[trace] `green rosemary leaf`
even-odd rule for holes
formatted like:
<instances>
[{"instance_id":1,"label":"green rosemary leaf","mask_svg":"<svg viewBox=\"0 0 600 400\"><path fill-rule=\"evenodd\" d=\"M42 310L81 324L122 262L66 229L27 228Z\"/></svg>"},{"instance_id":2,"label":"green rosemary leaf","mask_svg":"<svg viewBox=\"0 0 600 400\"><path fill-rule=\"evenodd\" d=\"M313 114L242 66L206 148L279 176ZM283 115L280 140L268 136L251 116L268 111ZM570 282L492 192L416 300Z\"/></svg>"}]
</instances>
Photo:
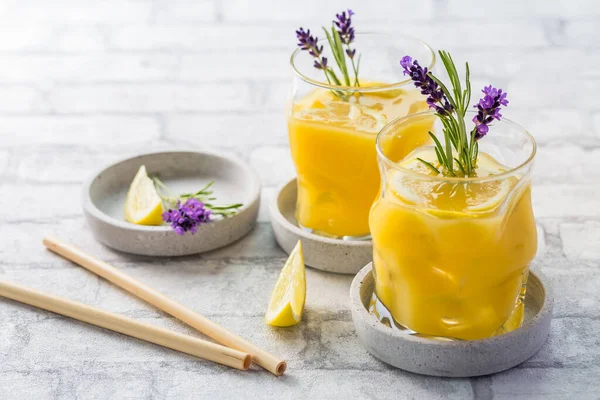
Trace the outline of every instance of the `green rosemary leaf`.
<instances>
[{"instance_id":1,"label":"green rosemary leaf","mask_svg":"<svg viewBox=\"0 0 600 400\"><path fill-rule=\"evenodd\" d=\"M473 128L470 134L469 152L469 156L472 158L473 153L474 149L474 145L476 144L475 137L476 132L476 128Z\"/></svg>"},{"instance_id":2,"label":"green rosemary leaf","mask_svg":"<svg viewBox=\"0 0 600 400\"><path fill-rule=\"evenodd\" d=\"M446 52L442 50L439 50L438 53L448 75L448 77L453 88L454 89L456 85L457 76L454 73L452 66L449 61L448 56Z\"/></svg>"},{"instance_id":3,"label":"green rosemary leaf","mask_svg":"<svg viewBox=\"0 0 600 400\"><path fill-rule=\"evenodd\" d=\"M328 82L331 86L331 84L338 86L342 86L342 84L332 68L326 68L324 71ZM347 97L345 93L339 90L331 90L332 93L337 97L343 100L347 100Z\"/></svg>"},{"instance_id":4,"label":"green rosemary leaf","mask_svg":"<svg viewBox=\"0 0 600 400\"><path fill-rule=\"evenodd\" d=\"M447 168L448 164L444 154L444 150L443 147L440 142L437 138L432 132L428 132L430 136L431 136L435 143L435 146L436 154L441 165Z\"/></svg>"},{"instance_id":5,"label":"green rosemary leaf","mask_svg":"<svg viewBox=\"0 0 600 400\"><path fill-rule=\"evenodd\" d=\"M343 48L341 54L339 53L339 49L336 42L334 34L338 32L332 27L332 32L335 32L333 35L324 27L323 28L325 33L333 56L345 80L346 80L347 76L347 72L344 71L345 65L345 60L343 52ZM337 81L335 85L342 86L341 81L336 77L333 82ZM330 68L327 69L334 75L333 70ZM339 33L337 37L339 41Z\"/></svg>"},{"instance_id":6,"label":"green rosemary leaf","mask_svg":"<svg viewBox=\"0 0 600 400\"><path fill-rule=\"evenodd\" d=\"M448 169L453 172L453 160L451 143L449 134L444 134L445 139L446 153L446 158L448 161Z\"/></svg>"},{"instance_id":7,"label":"green rosemary leaf","mask_svg":"<svg viewBox=\"0 0 600 400\"><path fill-rule=\"evenodd\" d=\"M338 64L345 80L346 86L351 86L346 62L346 58L345 53L339 32L332 26L331 30L339 60L341 61Z\"/></svg>"},{"instance_id":8,"label":"green rosemary leaf","mask_svg":"<svg viewBox=\"0 0 600 400\"><path fill-rule=\"evenodd\" d=\"M345 97L343 93L339 91L334 90L330 90L332 94L333 94L337 97L344 99L345 99ZM326 69L324 70L326 78L329 84L332 85L332 80L330 77L329 73L329 69ZM339 81L333 72L334 71L330 71L333 76L335 79L335 80L339 82Z\"/></svg>"},{"instance_id":9,"label":"green rosemary leaf","mask_svg":"<svg viewBox=\"0 0 600 400\"><path fill-rule=\"evenodd\" d=\"M450 116L442 116L441 114L437 113L436 114L444 125L444 134L448 133L450 136L451 141L455 149L459 148L458 138L456 134L455 123L454 119Z\"/></svg>"},{"instance_id":10,"label":"green rosemary leaf","mask_svg":"<svg viewBox=\"0 0 600 400\"><path fill-rule=\"evenodd\" d=\"M442 173L432 164L418 157L417 156L417 160L424 164L426 166L438 175Z\"/></svg>"},{"instance_id":11,"label":"green rosemary leaf","mask_svg":"<svg viewBox=\"0 0 600 400\"><path fill-rule=\"evenodd\" d=\"M444 84L437 78L429 72L428 71L428 75L439 85L446 96L453 107L454 109L458 109L458 106L455 101L452 95Z\"/></svg>"},{"instance_id":12,"label":"green rosemary leaf","mask_svg":"<svg viewBox=\"0 0 600 400\"><path fill-rule=\"evenodd\" d=\"M336 64L340 65L339 55L338 54L336 49L335 42L328 30L324 27L322 28L325 33L328 42L333 56L336 62ZM337 76L336 79L337 81Z\"/></svg>"},{"instance_id":13,"label":"green rosemary leaf","mask_svg":"<svg viewBox=\"0 0 600 400\"><path fill-rule=\"evenodd\" d=\"M332 84L332 80L334 85L338 86L342 85L332 69L328 67L325 71L325 74L329 83ZM338 97L346 101L347 97L342 91L338 90L331 90L332 93Z\"/></svg>"},{"instance_id":14,"label":"green rosemary leaf","mask_svg":"<svg viewBox=\"0 0 600 400\"><path fill-rule=\"evenodd\" d=\"M357 63L355 64L354 58L351 58L351 62L354 73L354 86L359 87L360 87L360 84L358 78L358 68L360 61L360 54L358 57Z\"/></svg>"},{"instance_id":15,"label":"green rosemary leaf","mask_svg":"<svg viewBox=\"0 0 600 400\"><path fill-rule=\"evenodd\" d=\"M360 86L360 84L358 84L358 79L360 67L360 63L362 55L363 54L359 54L356 65L356 79L357 85L355 86Z\"/></svg>"},{"instance_id":16,"label":"green rosemary leaf","mask_svg":"<svg viewBox=\"0 0 600 400\"><path fill-rule=\"evenodd\" d=\"M438 161L441 165L445 167L445 160L444 156L443 151L441 151L436 147L434 147Z\"/></svg>"},{"instance_id":17,"label":"green rosemary leaf","mask_svg":"<svg viewBox=\"0 0 600 400\"><path fill-rule=\"evenodd\" d=\"M236 204L235 204L227 206L214 206L205 204L206 207L211 209L212 210L225 210L236 209L242 206L244 204L238 203Z\"/></svg>"},{"instance_id":18,"label":"green rosemary leaf","mask_svg":"<svg viewBox=\"0 0 600 400\"><path fill-rule=\"evenodd\" d=\"M466 80L465 78L466 85L465 94L466 100L464 97L463 100L463 104L466 105L465 110L469 107L470 103L471 95L471 89L470 74L470 70L468 62L465 63L466 71ZM464 113L463 116L464 118Z\"/></svg>"},{"instance_id":19,"label":"green rosemary leaf","mask_svg":"<svg viewBox=\"0 0 600 400\"><path fill-rule=\"evenodd\" d=\"M461 114L464 110L464 104L462 101L462 92L460 80L456 67L454 63L450 54L440 49L439 53L442 60L447 71L453 87L454 97L456 102L460 107Z\"/></svg>"},{"instance_id":20,"label":"green rosemary leaf","mask_svg":"<svg viewBox=\"0 0 600 400\"><path fill-rule=\"evenodd\" d=\"M330 68L325 69L326 73L331 79L335 85L341 86L341 83L337 76L336 76L334 71Z\"/></svg>"},{"instance_id":21,"label":"green rosemary leaf","mask_svg":"<svg viewBox=\"0 0 600 400\"><path fill-rule=\"evenodd\" d=\"M215 182L214 180L205 185L205 187L204 187L197 192L202 192L207 190L208 189L212 186L213 186Z\"/></svg>"},{"instance_id":22,"label":"green rosemary leaf","mask_svg":"<svg viewBox=\"0 0 600 400\"><path fill-rule=\"evenodd\" d=\"M459 167L459 168L463 175L468 176L466 172L466 170L462 163L456 158L454 159Z\"/></svg>"}]
</instances>

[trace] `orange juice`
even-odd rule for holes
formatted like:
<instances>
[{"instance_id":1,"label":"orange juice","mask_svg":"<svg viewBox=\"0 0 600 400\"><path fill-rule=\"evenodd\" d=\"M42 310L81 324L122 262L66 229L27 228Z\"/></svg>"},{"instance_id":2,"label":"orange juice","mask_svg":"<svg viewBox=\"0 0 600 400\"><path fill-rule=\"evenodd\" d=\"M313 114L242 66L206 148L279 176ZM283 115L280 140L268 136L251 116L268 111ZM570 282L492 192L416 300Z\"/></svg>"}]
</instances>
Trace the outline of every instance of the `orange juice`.
<instances>
[{"instance_id":1,"label":"orange juice","mask_svg":"<svg viewBox=\"0 0 600 400\"><path fill-rule=\"evenodd\" d=\"M416 90L397 89L349 95L347 99L342 99L325 89L315 89L292 104L288 125L291 150L297 173L298 183L298 195L296 216L300 225L322 235L336 237L361 237L369 234L368 217L369 210L380 186L380 178L377 164L375 144L377 133L392 119L428 109L424 97ZM428 140L426 132L420 135L412 135L402 148L406 155Z\"/></svg>"},{"instance_id":2,"label":"orange juice","mask_svg":"<svg viewBox=\"0 0 600 400\"><path fill-rule=\"evenodd\" d=\"M415 158L419 157L436 165L437 161L432 146L423 146L397 163L401 168L390 167L385 174L385 187L371 209L370 224L374 247L375 294L371 309L383 320L387 317L390 325L398 324L420 334L469 340L484 338L520 327L523 317L523 301L529 264L535 256L537 248L536 227L532 211L529 177L517 174L506 173L508 169L483 152L479 154L476 180L452 180L437 176Z\"/></svg>"}]
</instances>

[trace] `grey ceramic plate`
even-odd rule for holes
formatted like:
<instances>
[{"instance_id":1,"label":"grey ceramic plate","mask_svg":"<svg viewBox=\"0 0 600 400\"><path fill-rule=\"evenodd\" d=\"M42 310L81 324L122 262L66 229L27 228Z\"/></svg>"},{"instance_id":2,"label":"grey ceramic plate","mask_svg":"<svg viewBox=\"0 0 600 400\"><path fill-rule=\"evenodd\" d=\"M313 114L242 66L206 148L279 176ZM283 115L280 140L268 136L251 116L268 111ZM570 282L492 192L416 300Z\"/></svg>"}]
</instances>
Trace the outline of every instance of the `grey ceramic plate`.
<instances>
[{"instance_id":1,"label":"grey ceramic plate","mask_svg":"<svg viewBox=\"0 0 600 400\"><path fill-rule=\"evenodd\" d=\"M409 335L392 329L384 325L368 312L368 306L375 287L370 263L356 275L351 286L350 295L353 320L360 342L372 355L389 364L408 371L428 375L450 377L467 377L491 374L511 368L523 362L535 354L544 343L548 335L552 318L553 298L545 276L530 271L525 302L525 320L522 327L509 333L486 339L470 341L452 341L438 340Z\"/></svg>"},{"instance_id":2,"label":"grey ceramic plate","mask_svg":"<svg viewBox=\"0 0 600 400\"><path fill-rule=\"evenodd\" d=\"M278 190L269 205L270 218L276 239L281 248L289 254L300 239L302 241L305 259L305 263L310 267L331 272L349 274L356 274L367 263L372 260L372 241L357 241L330 239L309 233L298 227L295 217L295 212L297 196L297 186L296 179L293 179Z\"/></svg>"},{"instance_id":3,"label":"grey ceramic plate","mask_svg":"<svg viewBox=\"0 0 600 400\"><path fill-rule=\"evenodd\" d=\"M254 226L258 214L260 198L260 187L259 178L249 165L232 157L209 152L189 151L169 151L141 155L118 162L103 169L84 184L83 197L84 213L96 239L102 243L117 250L129 253L154 256L181 256L203 252L224 246L246 235ZM212 180L216 181L213 188L219 204L244 203L237 214L228 218L215 220L202 225L194 236L188 233L182 236L175 234L169 226L142 226L126 222L124 216L124 203L129 186L135 175L141 165L145 165L149 175L159 176L175 193L196 191Z\"/></svg>"}]
</instances>

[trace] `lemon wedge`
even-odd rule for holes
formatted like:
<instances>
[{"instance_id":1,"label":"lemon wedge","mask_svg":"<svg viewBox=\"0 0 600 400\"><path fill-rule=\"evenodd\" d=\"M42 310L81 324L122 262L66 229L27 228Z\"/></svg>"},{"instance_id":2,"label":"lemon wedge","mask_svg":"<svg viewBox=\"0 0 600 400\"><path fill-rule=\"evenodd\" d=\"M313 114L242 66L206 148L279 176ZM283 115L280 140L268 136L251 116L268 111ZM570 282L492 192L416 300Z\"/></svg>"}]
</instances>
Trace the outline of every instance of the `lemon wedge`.
<instances>
[{"instance_id":1,"label":"lemon wedge","mask_svg":"<svg viewBox=\"0 0 600 400\"><path fill-rule=\"evenodd\" d=\"M265 318L266 325L284 327L298 324L301 320L305 304L306 292L306 280L304 258L302 250L302 245L299 240L298 243L290 254L280 274L271 296Z\"/></svg>"},{"instance_id":2,"label":"lemon wedge","mask_svg":"<svg viewBox=\"0 0 600 400\"><path fill-rule=\"evenodd\" d=\"M479 159L480 163L477 169L478 177L493 177L488 181L464 183L430 179L420 176L413 176L402 171L390 171L388 178L388 183L395 196L405 204L421 208L427 213L442 218L477 218L496 211L510 197L514 187L518 182L518 177L511 177L499 179L493 179L494 175L504 172L506 168L488 155L482 152ZM398 164L405 169L424 175L435 177L435 173L417 159L429 160L436 168L441 169L431 146L416 150Z\"/></svg>"},{"instance_id":3,"label":"lemon wedge","mask_svg":"<svg viewBox=\"0 0 600 400\"><path fill-rule=\"evenodd\" d=\"M516 178L510 177L500 181L495 181L479 184L470 190L470 204L466 207L466 211L475 212L484 212L492 210L496 208L509 196L510 192L516 183Z\"/></svg>"},{"instance_id":4,"label":"lemon wedge","mask_svg":"<svg viewBox=\"0 0 600 400\"><path fill-rule=\"evenodd\" d=\"M125 207L125 219L129 222L140 225L161 225L163 221L162 216L163 211L161 199L156 190L153 182L148 176L145 166L141 165L131 184L126 198Z\"/></svg>"}]
</instances>

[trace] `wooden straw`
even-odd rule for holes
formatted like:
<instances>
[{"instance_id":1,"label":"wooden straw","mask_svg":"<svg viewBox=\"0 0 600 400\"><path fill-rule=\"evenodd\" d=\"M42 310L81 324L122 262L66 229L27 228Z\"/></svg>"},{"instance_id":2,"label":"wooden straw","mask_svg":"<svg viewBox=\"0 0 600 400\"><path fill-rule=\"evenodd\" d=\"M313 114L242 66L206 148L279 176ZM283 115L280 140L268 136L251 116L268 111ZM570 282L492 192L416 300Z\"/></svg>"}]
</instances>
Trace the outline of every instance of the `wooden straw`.
<instances>
[{"instance_id":1,"label":"wooden straw","mask_svg":"<svg viewBox=\"0 0 600 400\"><path fill-rule=\"evenodd\" d=\"M117 332L211 361L242 370L248 370L252 359L249 354L193 337L143 323L87 305L41 292L12 283L0 280L0 296L36 307Z\"/></svg>"},{"instance_id":2,"label":"wooden straw","mask_svg":"<svg viewBox=\"0 0 600 400\"><path fill-rule=\"evenodd\" d=\"M189 325L224 345L250 354L254 362L277 376L283 375L287 367L286 362L263 350L206 318L182 305L106 263L96 259L73 246L51 237L45 237L42 243L50 250L98 275Z\"/></svg>"}]
</instances>

